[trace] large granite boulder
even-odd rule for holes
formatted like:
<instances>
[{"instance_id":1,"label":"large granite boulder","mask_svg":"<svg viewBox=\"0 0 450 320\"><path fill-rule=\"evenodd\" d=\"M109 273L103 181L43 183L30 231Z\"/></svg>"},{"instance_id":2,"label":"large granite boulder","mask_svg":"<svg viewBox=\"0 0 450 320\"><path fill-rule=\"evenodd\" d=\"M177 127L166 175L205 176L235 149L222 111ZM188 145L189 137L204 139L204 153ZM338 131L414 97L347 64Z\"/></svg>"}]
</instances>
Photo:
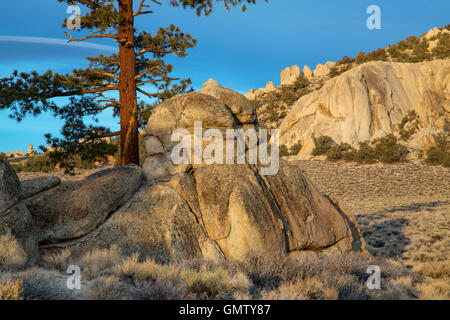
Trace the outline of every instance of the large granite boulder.
<instances>
[{"instance_id":1,"label":"large granite boulder","mask_svg":"<svg viewBox=\"0 0 450 320\"><path fill-rule=\"evenodd\" d=\"M171 141L171 135L178 129L184 129L191 137L191 146L193 147L195 122L201 123L202 129L219 129L224 139L214 143L226 143L226 130L235 128L252 129L257 130L257 120L255 107L245 96L232 90L221 86L211 78L204 84L203 89L198 92L189 93L176 96L155 107L147 126L147 133L144 139L144 144L146 156L143 166L144 176L148 182L187 171L194 162L192 153L190 163L185 164L173 163L172 158L172 150L180 141ZM210 143L204 139L202 147ZM194 165L203 165L198 163Z\"/></svg>"},{"instance_id":2,"label":"large granite boulder","mask_svg":"<svg viewBox=\"0 0 450 320\"><path fill-rule=\"evenodd\" d=\"M61 178L54 176L50 176L46 177L40 177L23 181L21 182L22 194L22 198L25 199L52 188L58 186L61 182Z\"/></svg>"},{"instance_id":3,"label":"large granite boulder","mask_svg":"<svg viewBox=\"0 0 450 320\"><path fill-rule=\"evenodd\" d=\"M203 84L203 88L198 92L202 93L207 94L216 98L230 108L234 116L238 119L240 123L245 124L254 124L256 121L256 111L255 107L252 102L243 95L226 87L220 86L218 82L213 79L209 79L206 83Z\"/></svg>"},{"instance_id":4,"label":"large granite boulder","mask_svg":"<svg viewBox=\"0 0 450 320\"><path fill-rule=\"evenodd\" d=\"M62 241L79 237L91 232L103 222L114 211L127 201L141 186L142 176L142 169L133 165L109 169L92 174L83 181L69 181L49 190L42 192L26 200L27 205L35 221L40 243L48 243Z\"/></svg>"},{"instance_id":5,"label":"large granite boulder","mask_svg":"<svg viewBox=\"0 0 450 320\"><path fill-rule=\"evenodd\" d=\"M20 200L22 193L20 182L15 172L8 163L0 159L0 235L10 232L17 240L27 256L27 264L35 264L39 260L38 239L37 232L31 214L24 203Z\"/></svg>"},{"instance_id":6,"label":"large granite boulder","mask_svg":"<svg viewBox=\"0 0 450 320\"><path fill-rule=\"evenodd\" d=\"M322 195L298 169L282 161L278 174L271 176L262 176L256 166L244 165L211 165L195 169L191 174L182 173L155 183L147 183L126 204L112 214L110 218L93 231L80 238L69 242L57 243L42 246L42 250L52 250L68 248L76 255L81 255L94 248L104 248L116 244L126 256L137 252L143 257L151 257L160 261L174 261L201 257L214 260L226 259L230 261L244 259L251 251L266 255L282 256L305 251L324 252L336 251L346 253L355 250L364 250L364 244L355 219L338 205Z\"/></svg>"}]
</instances>

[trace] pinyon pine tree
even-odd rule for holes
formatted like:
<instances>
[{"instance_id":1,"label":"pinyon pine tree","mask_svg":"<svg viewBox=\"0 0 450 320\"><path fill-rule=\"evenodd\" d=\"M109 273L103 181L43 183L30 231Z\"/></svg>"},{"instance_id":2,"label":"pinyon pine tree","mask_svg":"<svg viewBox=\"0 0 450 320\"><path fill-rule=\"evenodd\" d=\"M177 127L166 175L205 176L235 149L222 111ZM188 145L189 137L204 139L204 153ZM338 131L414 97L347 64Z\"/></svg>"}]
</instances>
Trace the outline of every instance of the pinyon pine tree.
<instances>
[{"instance_id":1,"label":"pinyon pine tree","mask_svg":"<svg viewBox=\"0 0 450 320\"><path fill-rule=\"evenodd\" d=\"M12 118L20 121L28 115L36 116L43 112L51 112L54 116L64 120L60 138L46 134L47 141L53 148L51 155L55 162L69 170L74 170L73 155L81 155L84 160L91 159L113 153L114 149L104 141L105 137L120 136L121 165L139 164L138 130L148 118L154 105L177 94L190 90L190 79L180 79L171 77L172 65L165 63L164 58L171 54L183 57L187 55L186 51L196 45L196 40L173 25L159 29L156 33L140 32L135 31L135 19L146 14L156 14L155 9L164 4L156 0L88 0L56 0L70 5L78 4L89 11L81 17L81 29L88 31L87 35L77 38L69 32L65 32L69 42L77 42L91 39L104 38L111 39L118 47L118 53L87 58L90 63L87 69L76 69L70 74L58 74L50 70L42 74L36 72L26 73L15 72L9 77L0 79L0 109L10 109ZM198 16L211 14L213 7L213 0L167 0L168 5L194 9ZM120 117L120 132L113 132L100 125L85 124L85 119L90 116L98 123L97 116L106 109L112 109L115 117ZM240 5L246 11L246 4L255 4L256 0L215 0L227 9ZM65 97L71 102L63 106L57 104L54 98Z\"/></svg>"}]
</instances>

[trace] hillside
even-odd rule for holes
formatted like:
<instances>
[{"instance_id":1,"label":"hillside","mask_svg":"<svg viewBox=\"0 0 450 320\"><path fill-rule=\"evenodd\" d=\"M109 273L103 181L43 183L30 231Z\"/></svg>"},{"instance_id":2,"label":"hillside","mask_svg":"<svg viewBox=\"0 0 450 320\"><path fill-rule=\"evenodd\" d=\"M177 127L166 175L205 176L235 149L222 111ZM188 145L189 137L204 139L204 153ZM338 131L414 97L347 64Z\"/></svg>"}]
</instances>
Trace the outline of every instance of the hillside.
<instances>
[{"instance_id":1,"label":"hillside","mask_svg":"<svg viewBox=\"0 0 450 320\"><path fill-rule=\"evenodd\" d=\"M299 99L280 125L281 137L281 143L290 146L300 141L303 146L299 153L309 155L315 146L314 139L323 136L329 136L337 143L347 143L355 147L361 142L383 137L391 133L399 134L400 129L399 125L410 112L414 112L417 118L411 135L408 140L407 144L411 149L422 150L434 142L434 137L448 127L450 107L450 103L448 99L450 95L450 59L411 64L405 63L370 62L352 69L337 77L330 80L320 89Z\"/></svg>"},{"instance_id":2,"label":"hillside","mask_svg":"<svg viewBox=\"0 0 450 320\"><path fill-rule=\"evenodd\" d=\"M344 56L340 61L320 64L313 70L306 64L302 69L298 66L289 67L283 70L280 75L280 86L275 86L273 82L269 81L265 88L251 90L245 95L256 104L259 122L266 127L278 127L289 112L296 101L311 92L321 89L326 82L364 63L376 61L410 63L415 63L448 58L450 49L450 24L444 27L432 29L420 37L412 36L395 44L367 53L361 52L355 57Z\"/></svg>"}]
</instances>

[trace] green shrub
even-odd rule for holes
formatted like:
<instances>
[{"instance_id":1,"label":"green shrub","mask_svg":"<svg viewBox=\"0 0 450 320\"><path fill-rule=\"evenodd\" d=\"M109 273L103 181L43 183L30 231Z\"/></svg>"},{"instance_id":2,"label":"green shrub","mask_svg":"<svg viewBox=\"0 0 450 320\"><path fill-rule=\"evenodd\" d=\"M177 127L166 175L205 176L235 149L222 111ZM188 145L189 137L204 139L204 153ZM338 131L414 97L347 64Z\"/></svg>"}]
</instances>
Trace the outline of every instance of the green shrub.
<instances>
[{"instance_id":1,"label":"green shrub","mask_svg":"<svg viewBox=\"0 0 450 320\"><path fill-rule=\"evenodd\" d=\"M300 141L291 146L290 151L290 155L297 155L301 149L302 147L302 143L301 145Z\"/></svg>"},{"instance_id":2,"label":"green shrub","mask_svg":"<svg viewBox=\"0 0 450 320\"><path fill-rule=\"evenodd\" d=\"M375 146L375 150L377 157L381 162L386 163L394 163L399 161L403 159L408 153L407 147L401 145L397 143L397 138L392 134L390 134L385 137L377 139L374 142Z\"/></svg>"},{"instance_id":3,"label":"green shrub","mask_svg":"<svg viewBox=\"0 0 450 320\"><path fill-rule=\"evenodd\" d=\"M341 143L343 144L336 145L331 148L327 153L327 160L332 161L337 161L343 159L345 154L349 152L351 148L351 146L350 145L346 143Z\"/></svg>"},{"instance_id":4,"label":"green shrub","mask_svg":"<svg viewBox=\"0 0 450 320\"><path fill-rule=\"evenodd\" d=\"M294 91L290 89L282 90L281 101L288 106L291 106L297 99Z\"/></svg>"},{"instance_id":5,"label":"green shrub","mask_svg":"<svg viewBox=\"0 0 450 320\"><path fill-rule=\"evenodd\" d=\"M290 155L289 151L286 145L285 146L284 144L279 146L279 156L281 157L285 157Z\"/></svg>"},{"instance_id":6,"label":"green shrub","mask_svg":"<svg viewBox=\"0 0 450 320\"><path fill-rule=\"evenodd\" d=\"M365 141L367 142L361 142L357 151L354 155L354 160L359 163L364 163L364 164L376 162L377 160L377 155L374 149L370 146L369 142Z\"/></svg>"},{"instance_id":7,"label":"green shrub","mask_svg":"<svg viewBox=\"0 0 450 320\"><path fill-rule=\"evenodd\" d=\"M333 147L334 143L331 137L327 136L322 136L318 138L315 144L315 148L313 149L312 154L314 156L324 155Z\"/></svg>"},{"instance_id":8,"label":"green shrub","mask_svg":"<svg viewBox=\"0 0 450 320\"><path fill-rule=\"evenodd\" d=\"M428 149L426 153L426 157L425 162L431 165L442 165L446 164L446 166L450 166L450 157L449 153L444 151L438 147L435 146Z\"/></svg>"},{"instance_id":9,"label":"green shrub","mask_svg":"<svg viewBox=\"0 0 450 320\"><path fill-rule=\"evenodd\" d=\"M446 167L450 167L450 141L448 137L448 133L439 133L436 139L436 146L429 148L426 153L426 157L425 162L431 165L442 165Z\"/></svg>"},{"instance_id":10,"label":"green shrub","mask_svg":"<svg viewBox=\"0 0 450 320\"><path fill-rule=\"evenodd\" d=\"M436 138L436 146L445 152L448 152L450 148L450 143L449 134L447 133L439 133Z\"/></svg>"},{"instance_id":11,"label":"green shrub","mask_svg":"<svg viewBox=\"0 0 450 320\"><path fill-rule=\"evenodd\" d=\"M11 163L11 166L18 172L24 171L25 172L49 172L55 170L55 163L50 157L48 153L42 155L31 157L23 162L15 163Z\"/></svg>"}]
</instances>

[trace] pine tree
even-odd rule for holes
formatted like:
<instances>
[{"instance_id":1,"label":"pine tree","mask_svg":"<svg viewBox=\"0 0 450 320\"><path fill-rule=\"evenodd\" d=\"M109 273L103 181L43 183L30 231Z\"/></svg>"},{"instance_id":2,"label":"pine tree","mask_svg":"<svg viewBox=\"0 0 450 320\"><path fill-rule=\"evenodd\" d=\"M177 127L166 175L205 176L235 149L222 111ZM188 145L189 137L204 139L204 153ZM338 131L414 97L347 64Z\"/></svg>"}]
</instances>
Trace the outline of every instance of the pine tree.
<instances>
[{"instance_id":1,"label":"pine tree","mask_svg":"<svg viewBox=\"0 0 450 320\"><path fill-rule=\"evenodd\" d=\"M103 138L120 135L121 165L139 164L138 129L143 126L151 113L153 106L173 96L190 90L190 79L181 79L170 77L173 67L165 63L164 58L172 53L182 58L187 55L186 51L196 45L196 40L173 25L160 29L154 34L145 31L137 33L135 29L135 19L143 15L151 14L163 3L156 0L138 0L134 9L133 0L57 0L71 5L80 4L89 11L81 17L81 29L89 31L89 35L75 39L72 34L65 32L69 42L77 42L91 39L104 38L111 39L118 47L118 53L107 56L88 57L89 67L85 69L76 69L70 74L58 74L49 70L43 74L14 72L10 77L0 79L0 109L11 109L10 117L20 121L28 115L38 115L43 112L49 112L65 121L61 132L62 138L54 138L50 134L46 135L47 141L56 151L51 152L52 159L63 167L71 171L74 165L68 159L77 154L85 160L105 155L114 151L108 148ZM115 116L120 117L120 132L112 132L101 125L88 125L83 121L87 117L92 117L98 122L97 116L106 109L112 109ZM213 0L168 0L168 5L194 9L198 15L209 15L213 9ZM246 10L245 4L254 4L256 0L216 0L228 9L242 5L242 10ZM64 106L58 105L53 99L59 97L67 97L71 103ZM119 92L119 100L111 97L111 92ZM143 90L143 85L153 85L153 90Z\"/></svg>"}]
</instances>

